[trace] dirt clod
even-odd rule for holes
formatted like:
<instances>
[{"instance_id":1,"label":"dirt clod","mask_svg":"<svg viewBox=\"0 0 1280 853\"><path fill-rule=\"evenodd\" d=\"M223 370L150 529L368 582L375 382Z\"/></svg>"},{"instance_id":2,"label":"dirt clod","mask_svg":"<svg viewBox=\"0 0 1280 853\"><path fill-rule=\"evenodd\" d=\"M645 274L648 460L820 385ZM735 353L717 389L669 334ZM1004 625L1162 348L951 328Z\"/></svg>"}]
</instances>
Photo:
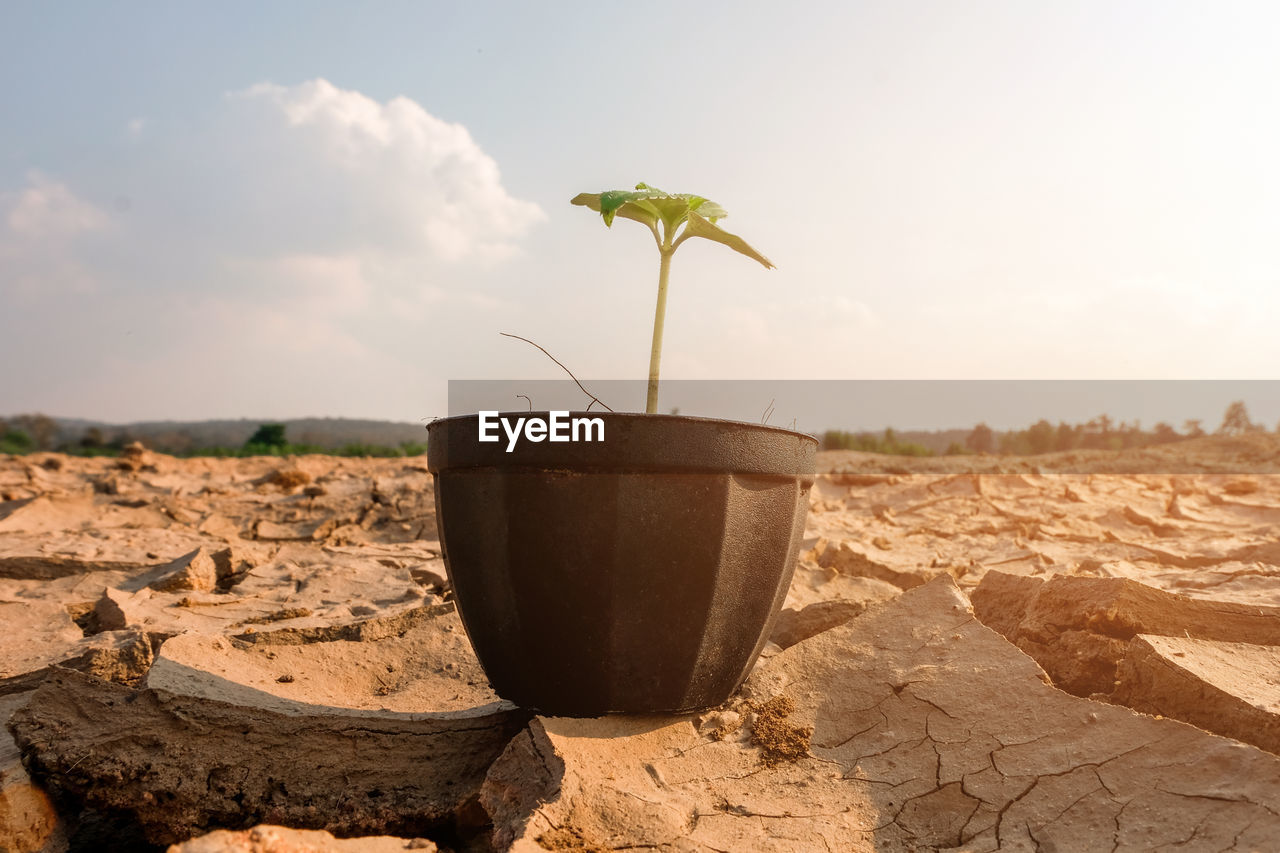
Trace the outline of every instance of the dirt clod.
<instances>
[{"instance_id":1,"label":"dirt clod","mask_svg":"<svg viewBox=\"0 0 1280 853\"><path fill-rule=\"evenodd\" d=\"M756 709L751 728L751 742L762 749L761 761L769 767L787 761L794 761L809 755L810 745L813 730L811 726L800 727L787 722L787 718L795 709L795 701L785 695L779 695L771 698Z\"/></svg>"},{"instance_id":2,"label":"dirt clod","mask_svg":"<svg viewBox=\"0 0 1280 853\"><path fill-rule=\"evenodd\" d=\"M607 853L608 848L592 843L585 838L580 830L571 826L561 826L539 835L536 840L539 846L546 850L565 851L572 853Z\"/></svg>"},{"instance_id":3,"label":"dirt clod","mask_svg":"<svg viewBox=\"0 0 1280 853\"><path fill-rule=\"evenodd\" d=\"M303 470L295 469L277 469L272 471L263 478L263 483L277 486L282 490L287 492L309 484L312 479L311 475Z\"/></svg>"}]
</instances>

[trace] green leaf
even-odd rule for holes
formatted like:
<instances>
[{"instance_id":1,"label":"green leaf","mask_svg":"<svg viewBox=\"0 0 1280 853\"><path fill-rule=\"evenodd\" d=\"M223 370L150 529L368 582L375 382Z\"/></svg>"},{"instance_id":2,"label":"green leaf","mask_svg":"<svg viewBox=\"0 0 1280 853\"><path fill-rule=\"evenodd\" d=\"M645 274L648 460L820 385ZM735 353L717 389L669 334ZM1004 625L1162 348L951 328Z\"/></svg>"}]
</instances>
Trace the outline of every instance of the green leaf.
<instances>
[{"instance_id":1,"label":"green leaf","mask_svg":"<svg viewBox=\"0 0 1280 853\"><path fill-rule=\"evenodd\" d=\"M703 200L703 203L695 207L691 205L691 210L696 210L700 215L714 223L719 219L726 217L729 214L718 204L708 200Z\"/></svg>"},{"instance_id":2,"label":"green leaf","mask_svg":"<svg viewBox=\"0 0 1280 853\"><path fill-rule=\"evenodd\" d=\"M757 261L770 270L775 265L741 238L722 229L697 212L689 212L685 235L702 237L725 245Z\"/></svg>"},{"instance_id":3,"label":"green leaf","mask_svg":"<svg viewBox=\"0 0 1280 853\"><path fill-rule=\"evenodd\" d=\"M639 200L663 197L665 193L648 191L609 191L600 193L600 200L602 212L615 211L619 209L626 203Z\"/></svg>"},{"instance_id":4,"label":"green leaf","mask_svg":"<svg viewBox=\"0 0 1280 853\"><path fill-rule=\"evenodd\" d=\"M704 228L691 236L700 236L722 242L772 268L771 264L743 241L714 226L728 214L719 204L694 194L667 193L642 182L633 191L619 190L592 194L582 193L571 200L573 204L584 205L601 214L606 224L610 227L616 215L653 227L658 221L663 221L668 233L673 233L678 226L687 221L692 225L692 214L696 212L710 229Z\"/></svg>"},{"instance_id":5,"label":"green leaf","mask_svg":"<svg viewBox=\"0 0 1280 853\"><path fill-rule=\"evenodd\" d=\"M667 194L661 197L650 199L650 203L654 205L670 233L684 221L689 212L689 203L686 197Z\"/></svg>"},{"instance_id":6,"label":"green leaf","mask_svg":"<svg viewBox=\"0 0 1280 853\"><path fill-rule=\"evenodd\" d=\"M645 200L646 193L633 193L637 200L617 199L618 195L628 195L620 190L610 193L599 193L593 194L581 193L570 200L573 205L585 206L601 214L607 226L611 226L615 215L647 225L653 225L660 218L658 210Z\"/></svg>"},{"instance_id":7,"label":"green leaf","mask_svg":"<svg viewBox=\"0 0 1280 853\"><path fill-rule=\"evenodd\" d=\"M608 191L597 194L581 194L572 199L571 203L587 206L601 213L606 225L611 226L614 216L620 216L650 225L661 219L670 230L682 223L690 207L686 197L673 195L650 187L644 184L638 184L639 189L635 191Z\"/></svg>"}]
</instances>

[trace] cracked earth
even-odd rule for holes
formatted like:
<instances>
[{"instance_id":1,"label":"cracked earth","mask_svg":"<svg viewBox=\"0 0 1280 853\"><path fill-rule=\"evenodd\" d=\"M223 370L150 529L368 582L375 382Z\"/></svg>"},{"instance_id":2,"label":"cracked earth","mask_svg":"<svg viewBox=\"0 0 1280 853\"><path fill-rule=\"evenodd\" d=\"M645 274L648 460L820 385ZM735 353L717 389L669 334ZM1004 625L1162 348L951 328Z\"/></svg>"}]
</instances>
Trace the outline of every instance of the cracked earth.
<instances>
[{"instance_id":1,"label":"cracked earth","mask_svg":"<svg viewBox=\"0 0 1280 853\"><path fill-rule=\"evenodd\" d=\"M421 460L276 459L180 460L139 450L120 460L0 456L0 718L0 850L375 851L408 849L750 851L1074 850L1265 851L1280 848L1280 437L1209 438L1147 453L903 460L850 453L822 454L800 558L783 610L753 674L724 708L687 716L574 719L534 716L492 694L455 611L435 531L432 482Z\"/></svg>"}]
</instances>

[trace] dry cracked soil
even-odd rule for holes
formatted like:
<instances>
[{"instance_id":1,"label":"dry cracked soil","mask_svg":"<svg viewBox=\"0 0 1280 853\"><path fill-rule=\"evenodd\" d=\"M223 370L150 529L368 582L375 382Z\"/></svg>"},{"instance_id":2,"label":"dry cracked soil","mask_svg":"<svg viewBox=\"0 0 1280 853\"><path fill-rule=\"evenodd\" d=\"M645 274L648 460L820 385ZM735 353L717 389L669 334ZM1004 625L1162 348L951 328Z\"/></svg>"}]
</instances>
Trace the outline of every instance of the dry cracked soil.
<instances>
[{"instance_id":1,"label":"dry cracked soil","mask_svg":"<svg viewBox=\"0 0 1280 853\"><path fill-rule=\"evenodd\" d=\"M429 850L486 851L1276 851L1280 841L1280 436L1211 437L1141 452L903 460L848 452L824 453L792 586L759 663L725 706L691 716L539 717L493 694L456 613L436 534L433 487L423 459L176 459L135 447L118 459L0 455L0 744L0 851L167 850L187 853Z\"/></svg>"}]
</instances>

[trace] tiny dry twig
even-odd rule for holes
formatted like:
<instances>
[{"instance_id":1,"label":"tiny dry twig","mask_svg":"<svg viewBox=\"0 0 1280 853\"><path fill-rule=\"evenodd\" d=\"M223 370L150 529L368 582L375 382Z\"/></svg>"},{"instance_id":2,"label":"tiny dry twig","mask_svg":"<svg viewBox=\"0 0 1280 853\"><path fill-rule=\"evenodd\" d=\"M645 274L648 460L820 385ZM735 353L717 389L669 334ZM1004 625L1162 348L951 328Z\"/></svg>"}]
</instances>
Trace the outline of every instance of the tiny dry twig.
<instances>
[{"instance_id":1,"label":"tiny dry twig","mask_svg":"<svg viewBox=\"0 0 1280 853\"><path fill-rule=\"evenodd\" d=\"M608 411L613 412L613 410L588 391L567 367L552 355L542 346L526 338L506 332L500 332L501 335L523 341L537 348L566 372L573 380L579 389L590 398L594 403L598 403Z\"/></svg>"},{"instance_id":2,"label":"tiny dry twig","mask_svg":"<svg viewBox=\"0 0 1280 853\"><path fill-rule=\"evenodd\" d=\"M773 399L771 399L770 403L762 414L761 423L766 425L773 412L776 398Z\"/></svg>"}]
</instances>

